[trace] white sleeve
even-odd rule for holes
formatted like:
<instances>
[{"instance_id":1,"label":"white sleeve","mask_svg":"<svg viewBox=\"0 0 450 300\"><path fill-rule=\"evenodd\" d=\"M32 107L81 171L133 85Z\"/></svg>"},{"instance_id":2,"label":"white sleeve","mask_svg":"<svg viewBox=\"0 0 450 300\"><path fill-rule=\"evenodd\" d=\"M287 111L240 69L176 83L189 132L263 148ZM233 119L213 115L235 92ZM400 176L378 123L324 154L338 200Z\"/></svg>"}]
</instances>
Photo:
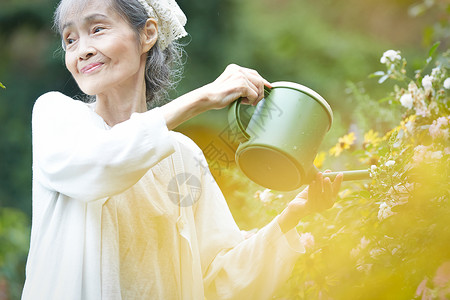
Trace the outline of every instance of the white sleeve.
<instances>
[{"instance_id":1,"label":"white sleeve","mask_svg":"<svg viewBox=\"0 0 450 300\"><path fill-rule=\"evenodd\" d=\"M196 207L195 218L204 282L206 299L269 299L279 286L288 279L298 257L305 251L295 228L283 235L276 218L250 238L244 239L233 218L221 191L209 172L204 172L202 193ZM203 162L205 164L204 158L200 157Z\"/></svg>"},{"instance_id":2,"label":"white sleeve","mask_svg":"<svg viewBox=\"0 0 450 300\"><path fill-rule=\"evenodd\" d=\"M207 272L204 277L205 291L206 299L257 299L262 300L267 299L271 299L276 290L286 282L291 274L296 261L301 254L305 252L303 245L300 244L298 233L294 229L285 234L282 233L275 218L274 220L260 230L254 235L248 239L242 241L230 249L225 249L219 252L209 266Z\"/></svg>"},{"instance_id":3,"label":"white sleeve","mask_svg":"<svg viewBox=\"0 0 450 300\"><path fill-rule=\"evenodd\" d=\"M164 119L158 108L139 114L134 112L130 119L115 126L108 130L104 130L95 124L93 113L87 105L56 92L52 92L43 95L36 102L33 109L32 125L33 131L33 160L35 177L41 184L50 189L79 200L88 201L104 198L121 192L132 186L153 166L174 152L173 143Z\"/></svg>"}]
</instances>

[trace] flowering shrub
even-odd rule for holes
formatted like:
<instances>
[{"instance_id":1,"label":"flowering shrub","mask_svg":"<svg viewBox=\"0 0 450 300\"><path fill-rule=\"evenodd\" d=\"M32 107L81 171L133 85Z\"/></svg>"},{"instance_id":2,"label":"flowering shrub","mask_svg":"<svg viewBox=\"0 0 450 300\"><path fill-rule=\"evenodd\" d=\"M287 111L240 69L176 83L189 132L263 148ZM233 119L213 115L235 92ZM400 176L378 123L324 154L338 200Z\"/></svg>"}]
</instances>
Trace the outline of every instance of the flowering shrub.
<instances>
[{"instance_id":1,"label":"flowering shrub","mask_svg":"<svg viewBox=\"0 0 450 300\"><path fill-rule=\"evenodd\" d=\"M381 85L387 81L395 82L392 93L387 98L389 104L403 107L403 114L398 126L383 135L373 130L366 131L362 140L358 141L356 132L351 132L342 137L328 154L320 153L315 163L326 165L327 159L349 151L355 165L366 164L371 170L371 181L346 183L334 208L319 215L311 216L300 223L299 232L305 232L309 242L307 253L300 258L288 283L278 294L279 299L446 299L450 298L450 179L450 111L449 100L450 88L449 59L450 51L443 53L431 68L437 44L431 50L423 68L410 75L407 70L407 62L400 51L389 50L384 53L380 61L387 69L373 74Z\"/></svg>"}]
</instances>

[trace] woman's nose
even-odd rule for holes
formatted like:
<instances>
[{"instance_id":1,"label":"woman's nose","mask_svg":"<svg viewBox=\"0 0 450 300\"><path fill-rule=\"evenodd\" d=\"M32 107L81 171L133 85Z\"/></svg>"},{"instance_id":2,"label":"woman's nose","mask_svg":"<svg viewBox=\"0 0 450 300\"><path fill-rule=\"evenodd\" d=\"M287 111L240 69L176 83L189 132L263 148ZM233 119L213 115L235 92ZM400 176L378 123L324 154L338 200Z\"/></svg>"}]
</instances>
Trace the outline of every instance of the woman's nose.
<instances>
[{"instance_id":1,"label":"woman's nose","mask_svg":"<svg viewBox=\"0 0 450 300\"><path fill-rule=\"evenodd\" d=\"M88 39L80 39L79 42L78 53L78 57L80 60L84 60L89 58L95 55L96 53L96 49Z\"/></svg>"}]
</instances>

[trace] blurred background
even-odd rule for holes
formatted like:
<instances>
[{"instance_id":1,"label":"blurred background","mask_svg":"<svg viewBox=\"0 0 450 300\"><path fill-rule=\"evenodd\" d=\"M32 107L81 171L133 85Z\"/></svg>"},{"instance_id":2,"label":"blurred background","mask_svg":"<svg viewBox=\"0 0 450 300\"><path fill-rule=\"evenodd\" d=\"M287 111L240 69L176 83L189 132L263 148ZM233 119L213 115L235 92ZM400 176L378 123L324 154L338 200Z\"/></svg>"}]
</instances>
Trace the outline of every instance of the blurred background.
<instances>
[{"instance_id":1,"label":"blurred background","mask_svg":"<svg viewBox=\"0 0 450 300\"><path fill-rule=\"evenodd\" d=\"M231 63L253 68L271 82L284 80L298 82L315 90L329 102L335 114L335 123L322 145L327 149L352 127L357 126L363 130L372 128L382 132L391 128L399 117L395 109L374 109L370 105L355 101L354 92L364 81L364 90L373 89L372 94L383 94L375 81L368 79L369 74L381 69L379 58L388 49L401 50L402 56L408 57L409 68L414 69L415 64L423 63L424 55L437 38L443 38L443 48L448 47L448 14L440 10L445 4L444 0L418 2L414 0L319 0L315 1L299 0L178 0L188 18L187 29L189 36L183 40L186 52L184 76L172 98L213 81ZM65 67L59 37L52 30L52 15L58 0L0 0L0 81L6 88L0 90L0 299L18 299L24 277L24 266L28 247L31 216L31 113L34 101L43 93L54 90L73 96L81 94ZM206 112L177 129L189 136L204 150L213 143L225 157L226 167L210 168L226 195L230 197L237 195L231 193L237 186L224 179L228 171L233 168L233 153L216 138L227 126L225 111ZM241 226L250 228L261 224L238 218L252 208L243 208L240 201L229 200ZM239 179L241 189L247 183L246 179L234 173Z\"/></svg>"}]
</instances>

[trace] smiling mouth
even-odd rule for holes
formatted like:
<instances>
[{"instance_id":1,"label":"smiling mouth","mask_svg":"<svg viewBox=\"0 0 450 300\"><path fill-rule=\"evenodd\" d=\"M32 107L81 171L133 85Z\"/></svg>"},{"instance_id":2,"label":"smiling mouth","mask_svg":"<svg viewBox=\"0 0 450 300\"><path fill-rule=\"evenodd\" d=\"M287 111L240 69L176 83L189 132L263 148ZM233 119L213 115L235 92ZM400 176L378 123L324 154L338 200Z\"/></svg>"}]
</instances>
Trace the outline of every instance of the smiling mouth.
<instances>
[{"instance_id":1,"label":"smiling mouth","mask_svg":"<svg viewBox=\"0 0 450 300\"><path fill-rule=\"evenodd\" d=\"M100 68L103 64L101 63L92 63L84 67L79 71L84 74L88 74L92 73Z\"/></svg>"}]
</instances>

